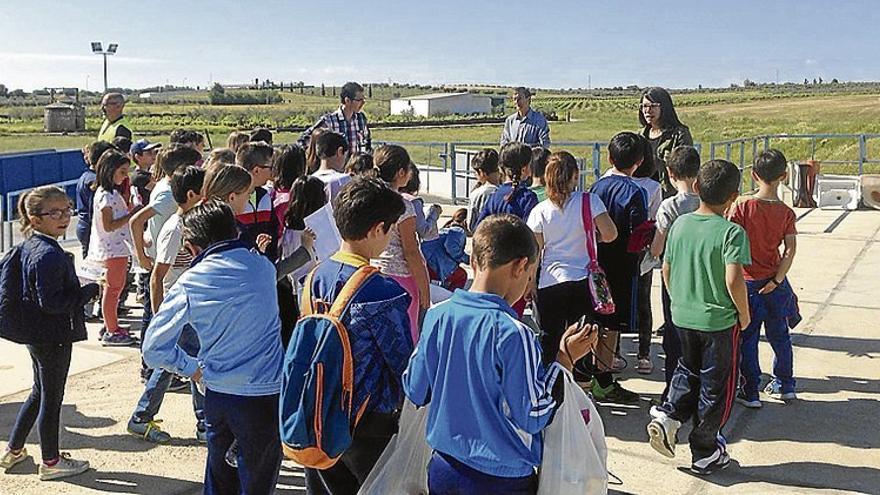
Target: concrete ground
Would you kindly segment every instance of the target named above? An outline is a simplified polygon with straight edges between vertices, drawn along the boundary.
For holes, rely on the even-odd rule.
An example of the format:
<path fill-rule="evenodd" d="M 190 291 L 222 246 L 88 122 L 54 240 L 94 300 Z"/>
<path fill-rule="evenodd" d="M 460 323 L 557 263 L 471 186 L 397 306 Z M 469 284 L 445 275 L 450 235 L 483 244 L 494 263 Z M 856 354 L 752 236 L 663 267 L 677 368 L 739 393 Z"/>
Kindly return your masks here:
<path fill-rule="evenodd" d="M 689 452 L 686 444 L 680 444 L 676 460 L 666 460 L 647 445 L 648 399 L 657 397 L 662 389 L 662 356 L 658 338 L 653 347 L 655 372 L 643 377 L 628 369 L 621 376 L 626 386 L 643 394 L 645 401 L 638 407 L 600 407 L 609 444 L 609 470 L 623 482 L 611 485 L 612 493 L 714 494 L 721 493 L 880 493 L 880 331 L 880 299 L 875 295 L 880 265 L 880 214 L 873 211 L 846 212 L 799 209 L 799 251 L 790 279 L 799 296 L 804 320 L 793 334 L 799 400 L 785 404 L 764 397 L 764 409 L 753 411 L 737 406 L 726 428 L 735 465 L 706 479 L 688 474 Z M 61 482 L 39 483 L 36 464 L 29 461 L 0 476 L 0 494 L 91 493 L 200 494 L 206 450 L 195 441 L 195 425 L 188 394 L 169 393 L 160 415 L 164 429 L 176 437 L 169 446 L 155 446 L 127 434 L 124 427 L 142 389 L 138 376 L 139 361 L 136 349 L 104 349 L 97 344 L 98 325 L 90 324 L 90 340 L 76 345 L 63 411 L 61 439 L 62 449 L 92 462 L 93 471 Z M 31 380 L 30 362 L 24 348 L 0 340 L 0 377 L 0 434 L 7 436 Z M 276 493 L 304 493 L 301 469 L 285 462 Z M 768 344 L 761 343 L 762 369 L 771 370 L 772 354 Z M 34 430 L 26 447 L 39 463 L 38 437 Z M 635 361 L 635 343 L 627 336 L 623 344 L 630 363 Z M 655 289 L 655 314 L 659 314 L 659 297 Z M 684 427 L 679 440 L 685 443 L 688 427 Z"/>

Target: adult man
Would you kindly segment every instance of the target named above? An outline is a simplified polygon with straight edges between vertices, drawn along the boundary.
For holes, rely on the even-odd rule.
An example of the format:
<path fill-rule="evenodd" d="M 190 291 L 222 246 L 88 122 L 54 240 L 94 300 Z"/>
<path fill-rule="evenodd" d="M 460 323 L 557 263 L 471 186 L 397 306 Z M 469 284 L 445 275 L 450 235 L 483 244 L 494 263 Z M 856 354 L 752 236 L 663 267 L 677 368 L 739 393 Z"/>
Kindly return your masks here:
<path fill-rule="evenodd" d="M 318 128 L 324 128 L 343 135 L 347 139 L 349 154 L 360 152 L 372 153 L 371 138 L 365 114 L 361 111 L 365 103 L 364 88 L 356 82 L 347 82 L 341 89 L 340 96 L 341 104 L 338 110 L 324 115 L 311 127 L 300 136 L 299 144 L 306 149 L 312 133 Z"/>
<path fill-rule="evenodd" d="M 97 139 L 103 141 L 112 142 L 117 137 L 124 137 L 130 140 L 132 139 L 132 134 L 131 127 L 123 113 L 125 102 L 124 96 L 119 93 L 106 93 L 102 99 L 101 109 L 105 116 L 105 119 L 100 129 Z"/>
<path fill-rule="evenodd" d="M 548 123 L 542 114 L 531 109 L 529 104 L 532 94 L 526 87 L 519 87 L 514 90 L 513 97 L 516 106 L 517 112 L 507 117 L 502 134 L 500 143 L 501 147 L 510 142 L 521 142 L 531 147 L 541 146 L 545 148 L 550 148 L 550 133 Z"/>

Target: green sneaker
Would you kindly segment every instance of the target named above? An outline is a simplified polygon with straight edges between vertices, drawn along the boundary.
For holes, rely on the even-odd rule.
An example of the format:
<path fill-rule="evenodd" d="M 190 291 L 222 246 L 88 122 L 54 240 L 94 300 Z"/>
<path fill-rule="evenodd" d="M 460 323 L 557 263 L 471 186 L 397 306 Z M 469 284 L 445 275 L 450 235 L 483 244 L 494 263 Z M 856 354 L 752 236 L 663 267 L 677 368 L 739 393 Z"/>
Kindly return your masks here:
<path fill-rule="evenodd" d="M 6 450 L 3 456 L 0 460 L 0 469 L 7 471 L 16 465 L 25 460 L 29 457 L 26 449 L 22 448 L 18 454 L 13 454 L 10 450 Z"/>
<path fill-rule="evenodd" d="M 602 388 L 594 378 L 591 387 L 591 392 L 596 401 L 601 402 L 624 404 L 638 404 L 640 399 L 638 394 L 624 389 L 617 380 L 607 387 Z"/>
<path fill-rule="evenodd" d="M 150 442 L 160 444 L 166 444 L 171 440 L 171 436 L 166 432 L 162 431 L 160 426 L 161 420 L 155 420 L 142 423 L 134 421 L 132 418 L 128 423 L 127 430 L 130 434 L 140 437 Z"/>

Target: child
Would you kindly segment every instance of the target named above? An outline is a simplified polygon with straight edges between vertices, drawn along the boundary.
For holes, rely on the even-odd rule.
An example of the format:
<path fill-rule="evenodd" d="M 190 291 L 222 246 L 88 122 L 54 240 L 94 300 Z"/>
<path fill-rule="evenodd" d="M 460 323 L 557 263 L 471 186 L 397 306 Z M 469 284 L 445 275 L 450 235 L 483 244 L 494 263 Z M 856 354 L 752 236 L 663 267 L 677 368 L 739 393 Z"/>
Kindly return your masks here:
<path fill-rule="evenodd" d="M 271 190 L 273 210 L 278 228 L 277 239 L 281 239 L 284 228 L 284 220 L 291 197 L 291 188 L 295 180 L 305 175 L 305 153 L 299 145 L 283 145 L 274 156 L 273 163 L 273 169 L 272 190 Z"/>
<path fill-rule="evenodd" d="M 653 278 L 653 269 L 644 274 L 639 274 L 638 281 L 638 292 L 636 297 L 638 316 L 638 348 L 636 372 L 640 374 L 650 374 L 654 371 L 650 355 L 650 349 L 653 330 L 653 315 L 651 305 L 651 290 Z M 662 200 L 662 192 L 660 183 L 652 177 L 659 176 L 650 142 L 644 136 L 638 135 L 643 148 L 643 161 L 633 174 L 633 181 L 645 190 L 647 196 L 648 216 L 648 222 L 655 222 L 660 204 Z M 646 250 L 640 253 L 640 261 L 650 254 Z"/>
<path fill-rule="evenodd" d="M 131 145 L 129 154 L 136 167 L 132 181 L 132 185 L 136 188 L 139 198 L 138 200 L 140 205 L 148 205 L 150 198 L 150 194 L 156 183 L 152 179 L 152 167 L 156 160 L 158 149 L 163 145 L 160 143 L 150 143 L 147 139 L 142 139 Z"/>
<path fill-rule="evenodd" d="M 252 179 L 251 174 L 241 166 L 230 164 L 226 165 L 220 165 L 210 170 L 206 174 L 204 182 L 204 190 L 202 195 L 205 200 L 215 199 L 228 204 L 237 218 L 244 213 L 250 194 Z"/>
<path fill-rule="evenodd" d="M 667 234 L 678 217 L 696 211 L 700 204 L 700 199 L 693 186 L 700 168 L 700 156 L 695 147 L 684 145 L 672 149 L 667 161 L 667 176 L 679 193 L 662 201 L 657 214 L 656 232 L 649 253 L 657 259 L 662 255 L 665 247 Z M 661 280 L 662 301 L 664 321 L 663 326 L 662 346 L 665 353 L 665 387 L 660 399 L 661 403 L 666 400 L 672 377 L 681 355 L 681 345 L 672 319 L 669 295 L 665 283 Z"/>
<path fill-rule="evenodd" d="M 532 149 L 532 156 L 530 164 L 533 182 L 532 183 L 531 189 L 536 195 L 540 203 L 547 199 L 546 187 L 546 183 L 544 179 L 547 162 L 551 152 L 546 148 L 542 147 L 536 147 Z"/>
<path fill-rule="evenodd" d="M 271 146 L 273 143 L 273 134 L 270 129 L 262 127 L 258 127 L 251 131 L 249 137 L 250 142 L 265 142 Z"/>
<path fill-rule="evenodd" d="M 399 283 L 411 297 L 409 309 L 409 320 L 413 344 L 418 340 L 419 331 L 420 311 L 425 310 L 430 306 L 430 296 L 429 277 L 417 237 L 415 213 L 412 203 L 403 198 L 405 210 L 391 230 L 390 238 L 387 246 L 373 262 L 384 274 L 389 276 Z M 379 178 L 395 191 L 405 186 L 409 179 L 410 170 L 412 166 L 409 154 L 404 148 L 396 145 L 384 145 L 373 154 Z"/>
<path fill-rule="evenodd" d="M 420 240 L 424 241 L 436 239 L 438 235 L 438 228 L 437 223 L 442 212 L 442 206 L 433 203 L 426 214 L 424 204 L 424 200 L 418 196 L 421 183 L 418 170 L 414 165 L 410 167 L 410 176 L 409 181 L 399 190 L 402 196 L 413 204 L 413 208 L 416 216 L 416 230 Z"/>
<path fill-rule="evenodd" d="M 498 166 L 499 157 L 498 152 L 490 148 L 485 148 L 472 158 L 471 162 L 471 166 L 477 178 L 477 187 L 471 192 L 469 200 L 469 214 L 470 222 L 468 226 L 468 232 L 473 233 L 476 227 L 477 221 L 485 204 L 494 193 L 501 181 L 500 172 Z"/>
<path fill-rule="evenodd" d="M 743 277 L 742 266 L 750 264 L 749 241 L 743 228 L 726 220 L 723 215 L 737 197 L 741 176 L 735 165 L 725 160 L 712 160 L 703 165 L 699 172 L 696 186 L 702 203 L 696 212 L 679 217 L 669 231 L 663 268 L 663 277 L 670 294 L 672 317 L 682 345 L 682 356 L 674 373 L 667 399 L 661 406 L 652 408 L 653 419 L 647 427 L 651 446 L 658 452 L 670 458 L 675 456 L 676 433 L 682 422 L 695 418 L 689 441 L 692 458 L 691 472 L 706 475 L 729 466 L 730 460 L 722 430 L 733 403 L 737 373 L 737 359 L 740 328 L 747 328 L 750 323 L 747 289 Z"/>
<path fill-rule="evenodd" d="M 327 132 L 332 132 L 323 128 L 316 128 L 310 138 L 307 145 L 305 145 L 306 163 L 306 171 L 309 175 L 314 173 L 320 168 L 320 159 L 317 154 L 317 140 L 320 135 Z"/>
<path fill-rule="evenodd" d="M 163 226 L 157 240 L 157 256 L 150 280 L 150 290 L 152 309 L 154 314 L 158 311 L 166 293 L 192 262 L 192 257 L 182 244 L 182 217 L 200 202 L 205 172 L 200 167 L 190 166 L 175 171 L 170 180 L 172 193 L 178 206 L 177 210 Z M 127 432 L 151 442 L 163 444 L 171 440 L 171 436 L 162 430 L 158 423 L 154 418 L 161 406 L 166 392 L 174 375 L 163 369 L 153 369 L 146 383 L 145 389 L 127 426 Z M 204 397 L 198 390 L 195 382 L 189 382 L 197 421 L 196 438 L 202 442 L 206 442 L 203 408 Z M 191 327 L 185 327 L 178 345 L 191 356 L 198 354 L 198 341 Z"/>
<path fill-rule="evenodd" d="M 792 209 L 780 200 L 777 194 L 779 184 L 787 179 L 787 160 L 781 151 L 770 149 L 760 154 L 756 159 L 752 174 L 759 187 L 758 192 L 752 197 L 736 205 L 729 219 L 744 228 L 749 240 L 752 264 L 744 267 L 744 276 L 748 290 L 751 324 L 743 331 L 741 373 L 744 379 L 737 401 L 750 408 L 761 408 L 758 392 L 761 378 L 761 371 L 758 359 L 758 344 L 762 322 L 775 356 L 772 379 L 764 392 L 783 400 L 796 400 L 792 345 L 789 332 L 800 320 L 796 297 L 786 277 L 792 265 L 796 250 L 796 216 Z M 784 245 L 783 255 L 779 254 L 779 245 Z"/>
<path fill-rule="evenodd" d="M 373 159 L 371 154 L 363 152 L 357 152 L 350 155 L 345 166 L 345 172 L 353 177 L 366 175 L 374 178 L 375 174 Z"/>
<path fill-rule="evenodd" d="M 83 172 L 77 182 L 76 189 L 76 206 L 78 218 L 76 232 L 77 238 L 81 245 L 83 258 L 87 257 L 89 248 L 95 190 L 93 186 L 96 179 L 96 166 L 101 155 L 107 150 L 112 148 L 111 144 L 105 141 L 97 141 L 87 146 L 83 151 L 85 161 L 88 168 Z"/>
<path fill-rule="evenodd" d="M 427 423 L 427 441 L 434 451 L 428 467 L 428 485 L 431 494 L 462 493 L 537 493 L 535 467 L 541 464 L 543 450 L 542 431 L 551 421 L 563 397 L 561 368 L 571 369 L 573 362 L 583 357 L 596 341 L 597 327 L 589 325 L 579 329 L 577 324 L 570 326 L 556 354 L 556 362 L 545 365 L 540 362 L 541 347 L 528 327 L 518 321 L 511 305 L 522 298 L 534 275 L 538 248 L 533 234 L 522 220 L 512 215 L 502 214 L 485 219 L 474 234 L 472 266 L 476 275 L 470 291 L 455 291 L 450 301 L 441 303 L 427 312 L 423 334 L 403 376 L 404 392 L 416 406 L 430 405 Z"/>
<path fill-rule="evenodd" d="M 183 217 L 183 244 L 194 258 L 193 264 L 170 289 L 152 322 L 143 345 L 144 357 L 151 368 L 162 368 L 203 384 L 205 388 L 204 408 L 208 451 L 205 475 L 205 493 L 270 493 L 274 490 L 282 457 L 278 425 L 278 397 L 281 383 L 282 353 L 276 295 L 275 268 L 265 257 L 253 252 L 237 238 L 238 232 L 232 210 L 228 205 L 212 199 L 197 206 Z M 201 346 L 196 357 L 190 356 L 177 344 L 187 326 L 194 331 Z M 238 471 L 226 464 L 225 455 L 234 439 L 238 440 Z"/>
<path fill-rule="evenodd" d="M 612 172 L 595 183 L 590 191 L 600 198 L 616 227 L 618 235 L 614 242 L 599 244 L 597 252 L 598 260 L 607 275 L 610 289 L 617 311 L 611 315 L 601 315 L 597 318 L 604 326 L 621 331 L 638 329 L 637 302 L 636 298 L 639 269 L 639 253 L 627 252 L 630 236 L 635 228 L 648 219 L 646 192 L 632 179 L 632 175 L 642 163 L 645 151 L 639 136 L 630 132 L 623 132 L 614 136 L 608 145 L 609 159 L 613 167 Z M 638 403 L 638 395 L 623 388 L 612 376 L 610 370 L 593 375 L 592 384 L 592 395 L 599 401 L 625 403 Z M 586 373 L 582 373 L 579 378 L 586 378 Z"/>
<path fill-rule="evenodd" d="M 203 167 L 207 172 L 219 165 L 224 164 L 230 165 L 235 163 L 235 152 L 228 148 L 215 148 L 210 151 Z"/>
<path fill-rule="evenodd" d="M 277 258 L 277 243 L 279 228 L 273 210 L 272 198 L 268 190 L 264 187 L 272 176 L 272 164 L 274 149 L 269 145 L 263 142 L 251 142 L 242 146 L 236 154 L 236 164 L 250 172 L 252 180 L 248 201 L 243 212 L 236 217 L 241 229 L 241 240 L 247 244 L 253 246 L 264 243 L 258 243 L 258 237 L 264 237 L 268 236 L 269 240 L 264 253 L 273 263 Z"/>
<path fill-rule="evenodd" d="M 355 395 L 352 399 L 352 410 L 359 410 L 364 403 L 366 408 L 354 434 L 352 444 L 333 467 L 323 470 L 305 468 L 305 480 L 307 493 L 355 494 L 369 473 L 397 429 L 396 412 L 402 401 L 401 377 L 412 349 L 407 310 L 411 298 L 396 282 L 382 275 L 372 275 L 359 289 L 341 321 L 347 328 L 353 355 L 357 356 L 354 362 Z M 313 271 L 311 291 L 313 301 L 302 301 L 301 305 L 320 300 L 330 305 L 348 279 L 384 250 L 404 209 L 404 203 L 400 195 L 379 180 L 368 178 L 356 178 L 342 189 L 333 204 L 334 217 L 343 241 L 339 251 Z M 288 353 L 295 354 L 297 342 L 295 338 Z M 377 158 L 382 156 L 381 148 L 377 152 Z"/>
<path fill-rule="evenodd" d="M 525 220 L 538 201 L 536 194 L 527 187 L 526 181 L 530 176 L 531 148 L 519 142 L 511 142 L 502 147 L 499 159 L 500 166 L 505 176 L 505 182 L 499 186 L 486 201 L 479 214 L 476 225 L 490 215 L 502 213 L 509 213 Z"/>
<path fill-rule="evenodd" d="M 38 422 L 42 462 L 39 466 L 40 480 L 51 480 L 76 475 L 89 469 L 89 463 L 59 453 L 59 425 L 65 384 L 69 370 L 73 343 L 87 338 L 82 305 L 98 296 L 99 286 L 93 283 L 80 287 L 72 256 L 61 248 L 56 240 L 65 234 L 71 218 L 70 201 L 63 190 L 54 186 L 42 186 L 21 195 L 18 207 L 25 241 L 8 253 L 4 261 L 2 285 L 6 306 L 0 308 L 4 322 L 0 327 L 0 337 L 26 345 L 34 367 L 34 386 L 18 413 L 6 450 L 0 462 L 0 469 L 6 471 L 29 457 L 24 445 L 34 423 Z"/>
<path fill-rule="evenodd" d="M 106 284 L 102 299 L 104 322 L 102 346 L 128 346 L 138 342 L 128 334 L 128 328 L 121 327 L 118 322 L 118 303 L 127 276 L 131 237 L 128 226 L 129 219 L 135 214 L 137 210 L 130 210 L 122 196 L 121 189 L 125 180 L 128 176 L 129 158 L 118 150 L 112 149 L 102 154 L 97 164 L 96 180 L 92 187 L 95 191 L 93 219 L 88 256 L 91 260 L 102 262 L 105 268 L 105 276 Z"/>
<path fill-rule="evenodd" d="M 346 139 L 340 134 L 328 131 L 320 134 L 316 141 L 316 151 L 320 164 L 319 169 L 310 175 L 319 179 L 324 183 L 328 202 L 332 201 L 336 196 L 341 188 L 351 180 L 351 175 L 342 172 L 345 162 L 345 158 L 348 147 Z"/>
<path fill-rule="evenodd" d="M 451 217 L 443 226 L 443 228 L 449 228 L 455 226 L 461 228 L 469 237 L 471 233 L 468 229 L 468 210 L 464 208 L 460 208 L 455 211 Z"/>
<path fill-rule="evenodd" d="M 228 135 L 226 143 L 226 147 L 233 152 L 233 154 L 237 152 L 239 148 L 250 141 L 250 137 L 249 133 L 245 132 L 237 131 L 233 131 Z"/>
<path fill-rule="evenodd" d="M 467 232 L 459 226 L 452 226 L 440 230 L 437 239 L 423 242 L 421 247 L 428 269 L 431 280 L 439 282 L 442 287 L 451 291 L 465 288 L 468 277 L 466 272 L 459 264 L 470 264 L 470 257 L 464 252 L 467 240 Z"/>
<path fill-rule="evenodd" d="M 592 226 L 596 242 L 612 242 L 617 236 L 617 230 L 599 197 L 594 194 L 576 191 L 580 181 L 578 166 L 575 157 L 566 151 L 553 153 L 547 161 L 545 180 L 549 199 L 541 202 L 532 211 L 527 222 L 536 237 L 540 262 L 540 271 L 537 286 L 534 282 L 530 287 L 537 296 L 536 301 L 542 329 L 541 346 L 544 351 L 543 359 L 545 364 L 555 360 L 561 338 L 567 327 L 585 315 L 594 320 L 593 305 L 588 284 L 589 267 L 591 260 L 586 245 L 587 239 L 583 216 L 585 197 L 589 198 Z"/>

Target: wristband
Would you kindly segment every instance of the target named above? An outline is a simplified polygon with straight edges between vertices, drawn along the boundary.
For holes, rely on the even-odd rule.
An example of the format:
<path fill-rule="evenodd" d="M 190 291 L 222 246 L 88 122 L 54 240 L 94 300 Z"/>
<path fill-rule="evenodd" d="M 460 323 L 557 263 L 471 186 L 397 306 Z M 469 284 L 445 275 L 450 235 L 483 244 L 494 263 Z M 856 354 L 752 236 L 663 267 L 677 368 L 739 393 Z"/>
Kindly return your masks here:
<path fill-rule="evenodd" d="M 782 282 L 778 281 L 774 278 L 772 281 L 777 287 L 780 286 L 781 286 Z"/>

